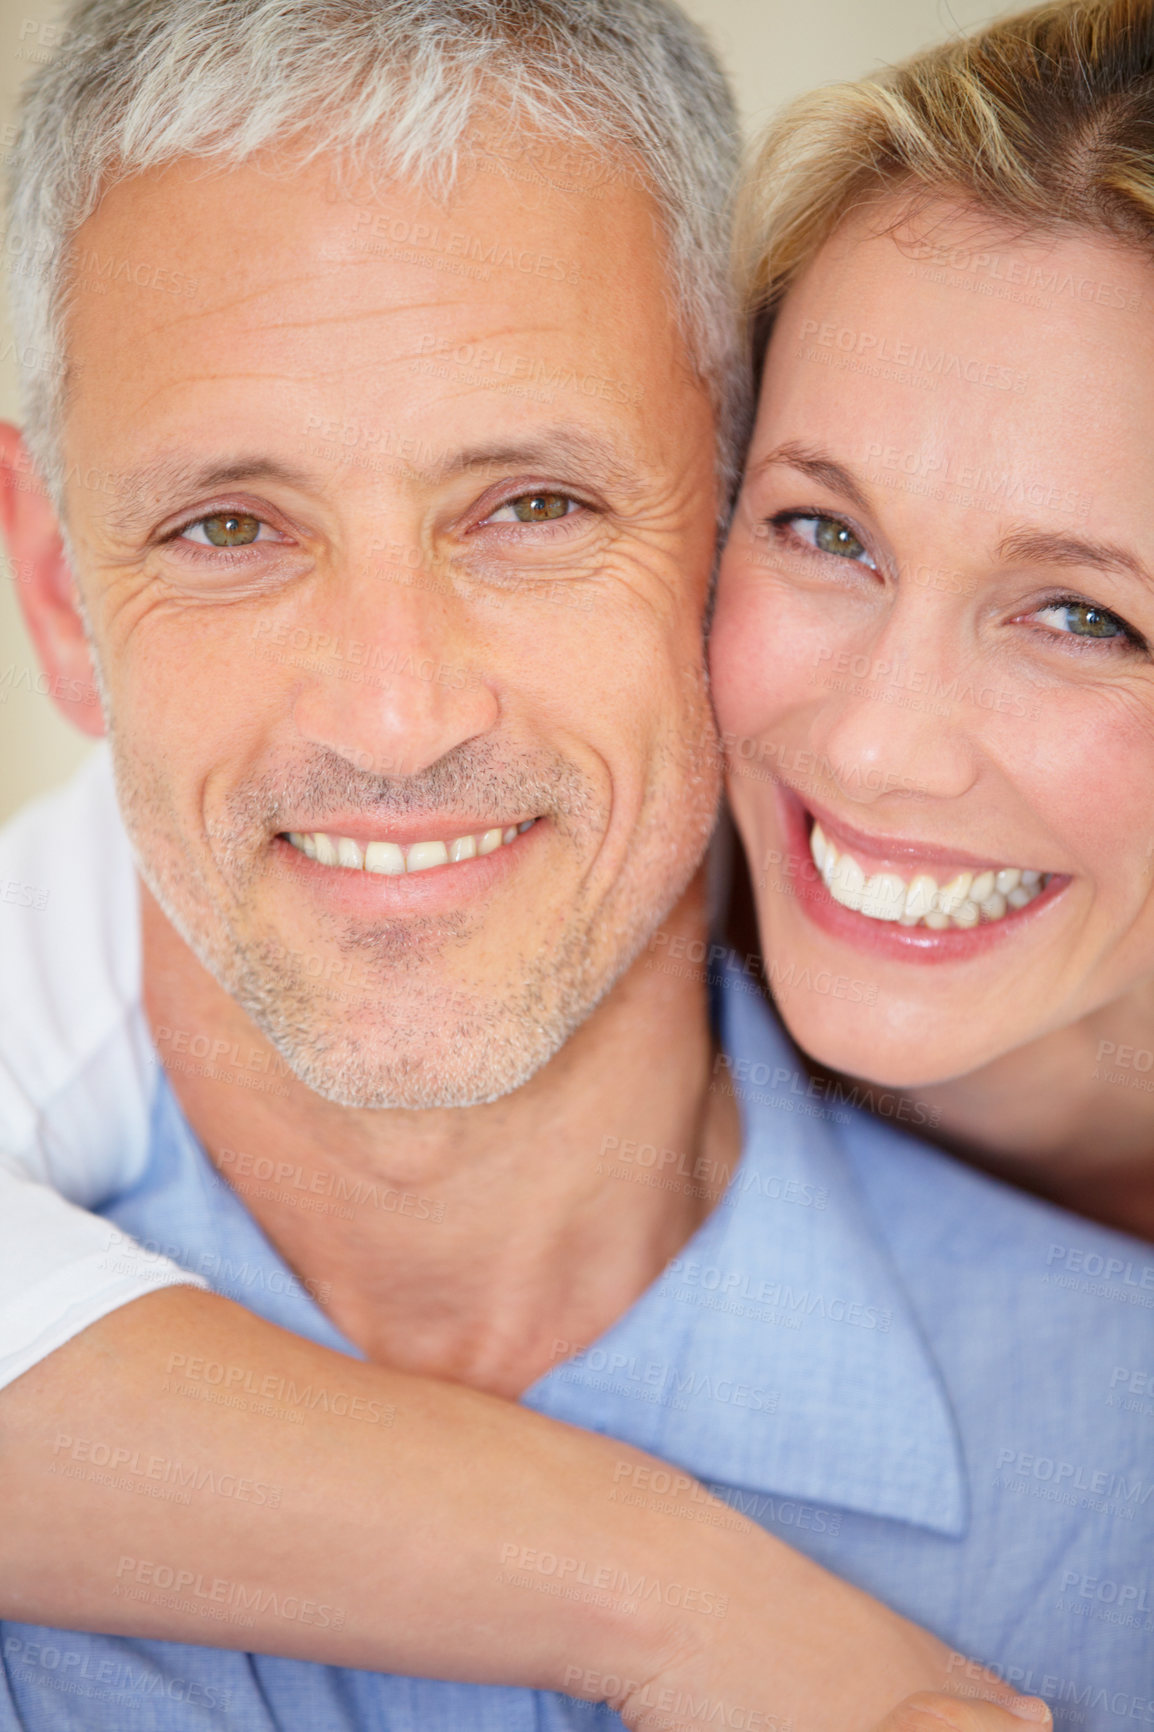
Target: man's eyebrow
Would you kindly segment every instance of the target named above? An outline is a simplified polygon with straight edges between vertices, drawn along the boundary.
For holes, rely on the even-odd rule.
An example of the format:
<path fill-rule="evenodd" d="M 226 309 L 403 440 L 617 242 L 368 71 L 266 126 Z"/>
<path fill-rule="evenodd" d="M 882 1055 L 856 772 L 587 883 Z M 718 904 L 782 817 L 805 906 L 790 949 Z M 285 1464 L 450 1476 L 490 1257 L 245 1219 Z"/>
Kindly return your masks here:
<path fill-rule="evenodd" d="M 176 455 L 162 457 L 114 480 L 115 504 L 108 513 L 107 527 L 128 535 L 158 511 L 167 512 L 173 499 L 192 498 L 233 486 L 273 481 L 302 492 L 315 491 L 320 484 L 316 476 L 278 459 L 262 456 L 241 457 L 226 463 L 195 463 Z M 470 447 L 439 460 L 430 452 L 427 465 L 413 457 L 406 464 L 426 481 L 436 483 L 466 472 L 502 469 L 521 471 L 576 467 L 589 474 L 591 482 L 630 496 L 641 490 L 641 477 L 622 453 L 620 444 L 576 428 L 547 429 L 519 443 Z"/>
<path fill-rule="evenodd" d="M 641 489 L 641 478 L 628 450 L 623 452 L 621 443 L 582 429 L 567 427 L 558 427 L 534 432 L 522 442 L 469 447 L 431 465 L 425 473 L 425 479 L 435 482 L 475 470 L 503 469 L 515 471 L 536 471 L 577 468 L 589 474 L 591 480 L 608 488 L 631 494 Z"/>
<path fill-rule="evenodd" d="M 192 498 L 243 484 L 275 481 L 303 492 L 315 485 L 315 477 L 280 460 L 264 457 L 242 457 L 226 463 L 197 463 L 176 455 L 159 458 L 114 480 L 115 503 L 107 517 L 108 528 L 127 534 L 132 532 L 159 511 L 166 514 L 173 499 Z"/>
<path fill-rule="evenodd" d="M 996 551 L 1002 562 L 1044 564 L 1063 566 L 1088 566 L 1111 572 L 1133 575 L 1147 582 L 1151 581 L 1150 571 L 1133 553 L 1117 545 L 1066 534 L 1050 532 L 1023 527 L 1012 531 L 1001 540 Z"/>
<path fill-rule="evenodd" d="M 754 472 L 759 473 L 770 466 L 784 464 L 798 471 L 820 485 L 843 496 L 863 512 L 869 512 L 870 504 L 863 488 L 848 468 L 821 450 L 795 441 L 787 441 L 770 452 L 754 466 Z"/>

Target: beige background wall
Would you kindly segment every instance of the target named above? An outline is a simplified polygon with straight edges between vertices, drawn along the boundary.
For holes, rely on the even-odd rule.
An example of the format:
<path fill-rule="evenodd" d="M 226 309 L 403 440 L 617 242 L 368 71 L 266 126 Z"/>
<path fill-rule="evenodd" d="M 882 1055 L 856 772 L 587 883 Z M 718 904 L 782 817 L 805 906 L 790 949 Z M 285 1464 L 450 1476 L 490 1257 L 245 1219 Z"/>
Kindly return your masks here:
<path fill-rule="evenodd" d="M 733 77 L 747 125 L 755 127 L 783 100 L 813 85 L 860 74 L 948 34 L 984 21 L 1000 9 L 978 0 L 682 0 L 688 11 L 711 32 Z M 6 564 L 0 574 L 0 821 L 34 795 L 58 783 L 81 758 L 86 745 L 34 689 L 35 658 L 19 617 L 17 584 Z M 5 158 L 11 138 L 15 98 L 22 80 L 51 50 L 58 8 L 28 0 L 0 0 L 0 158 Z M 17 404 L 6 314 L 0 321 L 0 415 L 15 418 Z"/>

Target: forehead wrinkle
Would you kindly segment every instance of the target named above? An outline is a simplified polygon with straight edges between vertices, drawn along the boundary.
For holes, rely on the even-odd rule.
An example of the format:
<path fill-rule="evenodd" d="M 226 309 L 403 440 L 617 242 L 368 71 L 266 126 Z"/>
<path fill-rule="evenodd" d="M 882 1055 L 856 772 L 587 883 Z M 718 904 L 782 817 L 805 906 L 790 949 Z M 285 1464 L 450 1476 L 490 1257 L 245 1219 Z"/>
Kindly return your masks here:
<path fill-rule="evenodd" d="M 325 315 L 284 316 L 270 320 L 266 315 L 258 315 L 252 327 L 237 327 L 242 331 L 250 329 L 292 332 L 298 330 L 311 331 L 335 325 L 342 326 L 396 319 L 429 312 L 443 314 L 447 308 L 456 311 L 461 303 L 439 300 L 407 300 L 361 308 L 348 308 Z M 206 309 L 201 316 L 211 318 L 223 312 L 232 313 L 237 309 L 233 303 L 222 303 L 211 309 Z"/>
<path fill-rule="evenodd" d="M 186 326 L 227 316 L 238 316 L 247 308 L 251 311 L 254 329 L 266 330 L 272 324 L 277 330 L 312 329 L 334 324 L 428 313 L 442 313 L 447 306 L 455 307 L 457 303 L 433 295 L 365 309 L 340 311 L 325 315 L 270 320 L 259 303 L 301 287 L 330 283 L 333 278 L 351 268 L 379 266 L 380 260 L 342 257 L 335 261 L 317 261 L 330 267 L 325 270 L 302 271 L 233 291 L 210 303 L 204 302 L 192 307 L 164 309 L 172 314 L 163 327 L 166 332 L 175 332 Z M 73 288 L 83 289 L 83 272 L 74 266 L 71 281 Z M 198 279 L 197 289 L 207 293 L 208 285 Z"/>

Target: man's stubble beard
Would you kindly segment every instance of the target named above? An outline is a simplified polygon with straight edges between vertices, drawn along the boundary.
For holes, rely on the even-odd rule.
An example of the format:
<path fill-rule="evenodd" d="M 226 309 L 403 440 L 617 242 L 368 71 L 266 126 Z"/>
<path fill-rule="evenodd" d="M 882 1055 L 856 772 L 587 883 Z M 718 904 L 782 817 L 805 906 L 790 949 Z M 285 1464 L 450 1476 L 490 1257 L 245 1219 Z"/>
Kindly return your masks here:
<path fill-rule="evenodd" d="M 473 1106 L 495 1100 L 522 1086 L 555 1055 L 617 983 L 689 886 L 709 841 L 718 801 L 717 749 L 704 679 L 692 681 L 680 742 L 671 751 L 684 799 L 675 811 L 652 809 L 628 863 L 601 902 L 576 903 L 559 941 L 516 959 L 508 988 L 472 994 L 463 986 L 448 992 L 428 980 L 432 959 L 467 949 L 472 921 L 466 913 L 397 922 L 342 924 L 336 985 L 309 973 L 309 959 L 269 932 L 252 931 L 246 916 L 280 812 L 291 806 L 296 826 L 309 827 L 301 814 L 346 808 L 389 817 L 427 810 L 536 811 L 551 819 L 559 836 L 581 855 L 583 841 L 602 834 L 606 818 L 587 780 L 564 759 L 539 755 L 508 767 L 485 745 L 461 747 L 420 776 L 396 783 L 355 770 L 342 759 L 320 751 L 307 766 L 264 778 L 231 797 L 226 816 L 209 835 L 215 878 L 211 883 L 196 849 L 184 845 L 161 766 L 123 752 L 111 730 L 119 798 L 143 880 L 167 919 L 204 967 L 241 1007 L 300 1081 L 325 1099 L 347 1108 L 424 1110 Z M 397 995 L 405 1000 L 403 1023 L 389 1004 Z"/>

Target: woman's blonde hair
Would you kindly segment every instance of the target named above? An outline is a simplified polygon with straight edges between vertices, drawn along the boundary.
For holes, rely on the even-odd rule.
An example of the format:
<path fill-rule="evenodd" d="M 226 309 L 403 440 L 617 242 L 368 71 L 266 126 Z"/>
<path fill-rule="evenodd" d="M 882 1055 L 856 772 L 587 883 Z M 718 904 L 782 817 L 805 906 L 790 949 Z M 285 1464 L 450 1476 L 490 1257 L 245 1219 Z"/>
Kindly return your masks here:
<path fill-rule="evenodd" d="M 796 101 L 775 120 L 755 149 L 738 211 L 737 275 L 761 350 L 784 294 L 850 212 L 893 193 L 909 193 L 913 204 L 940 196 L 960 199 L 1028 234 L 1087 228 L 1154 252 L 1154 0 L 1053 0 L 857 82 L 820 89 Z"/>

